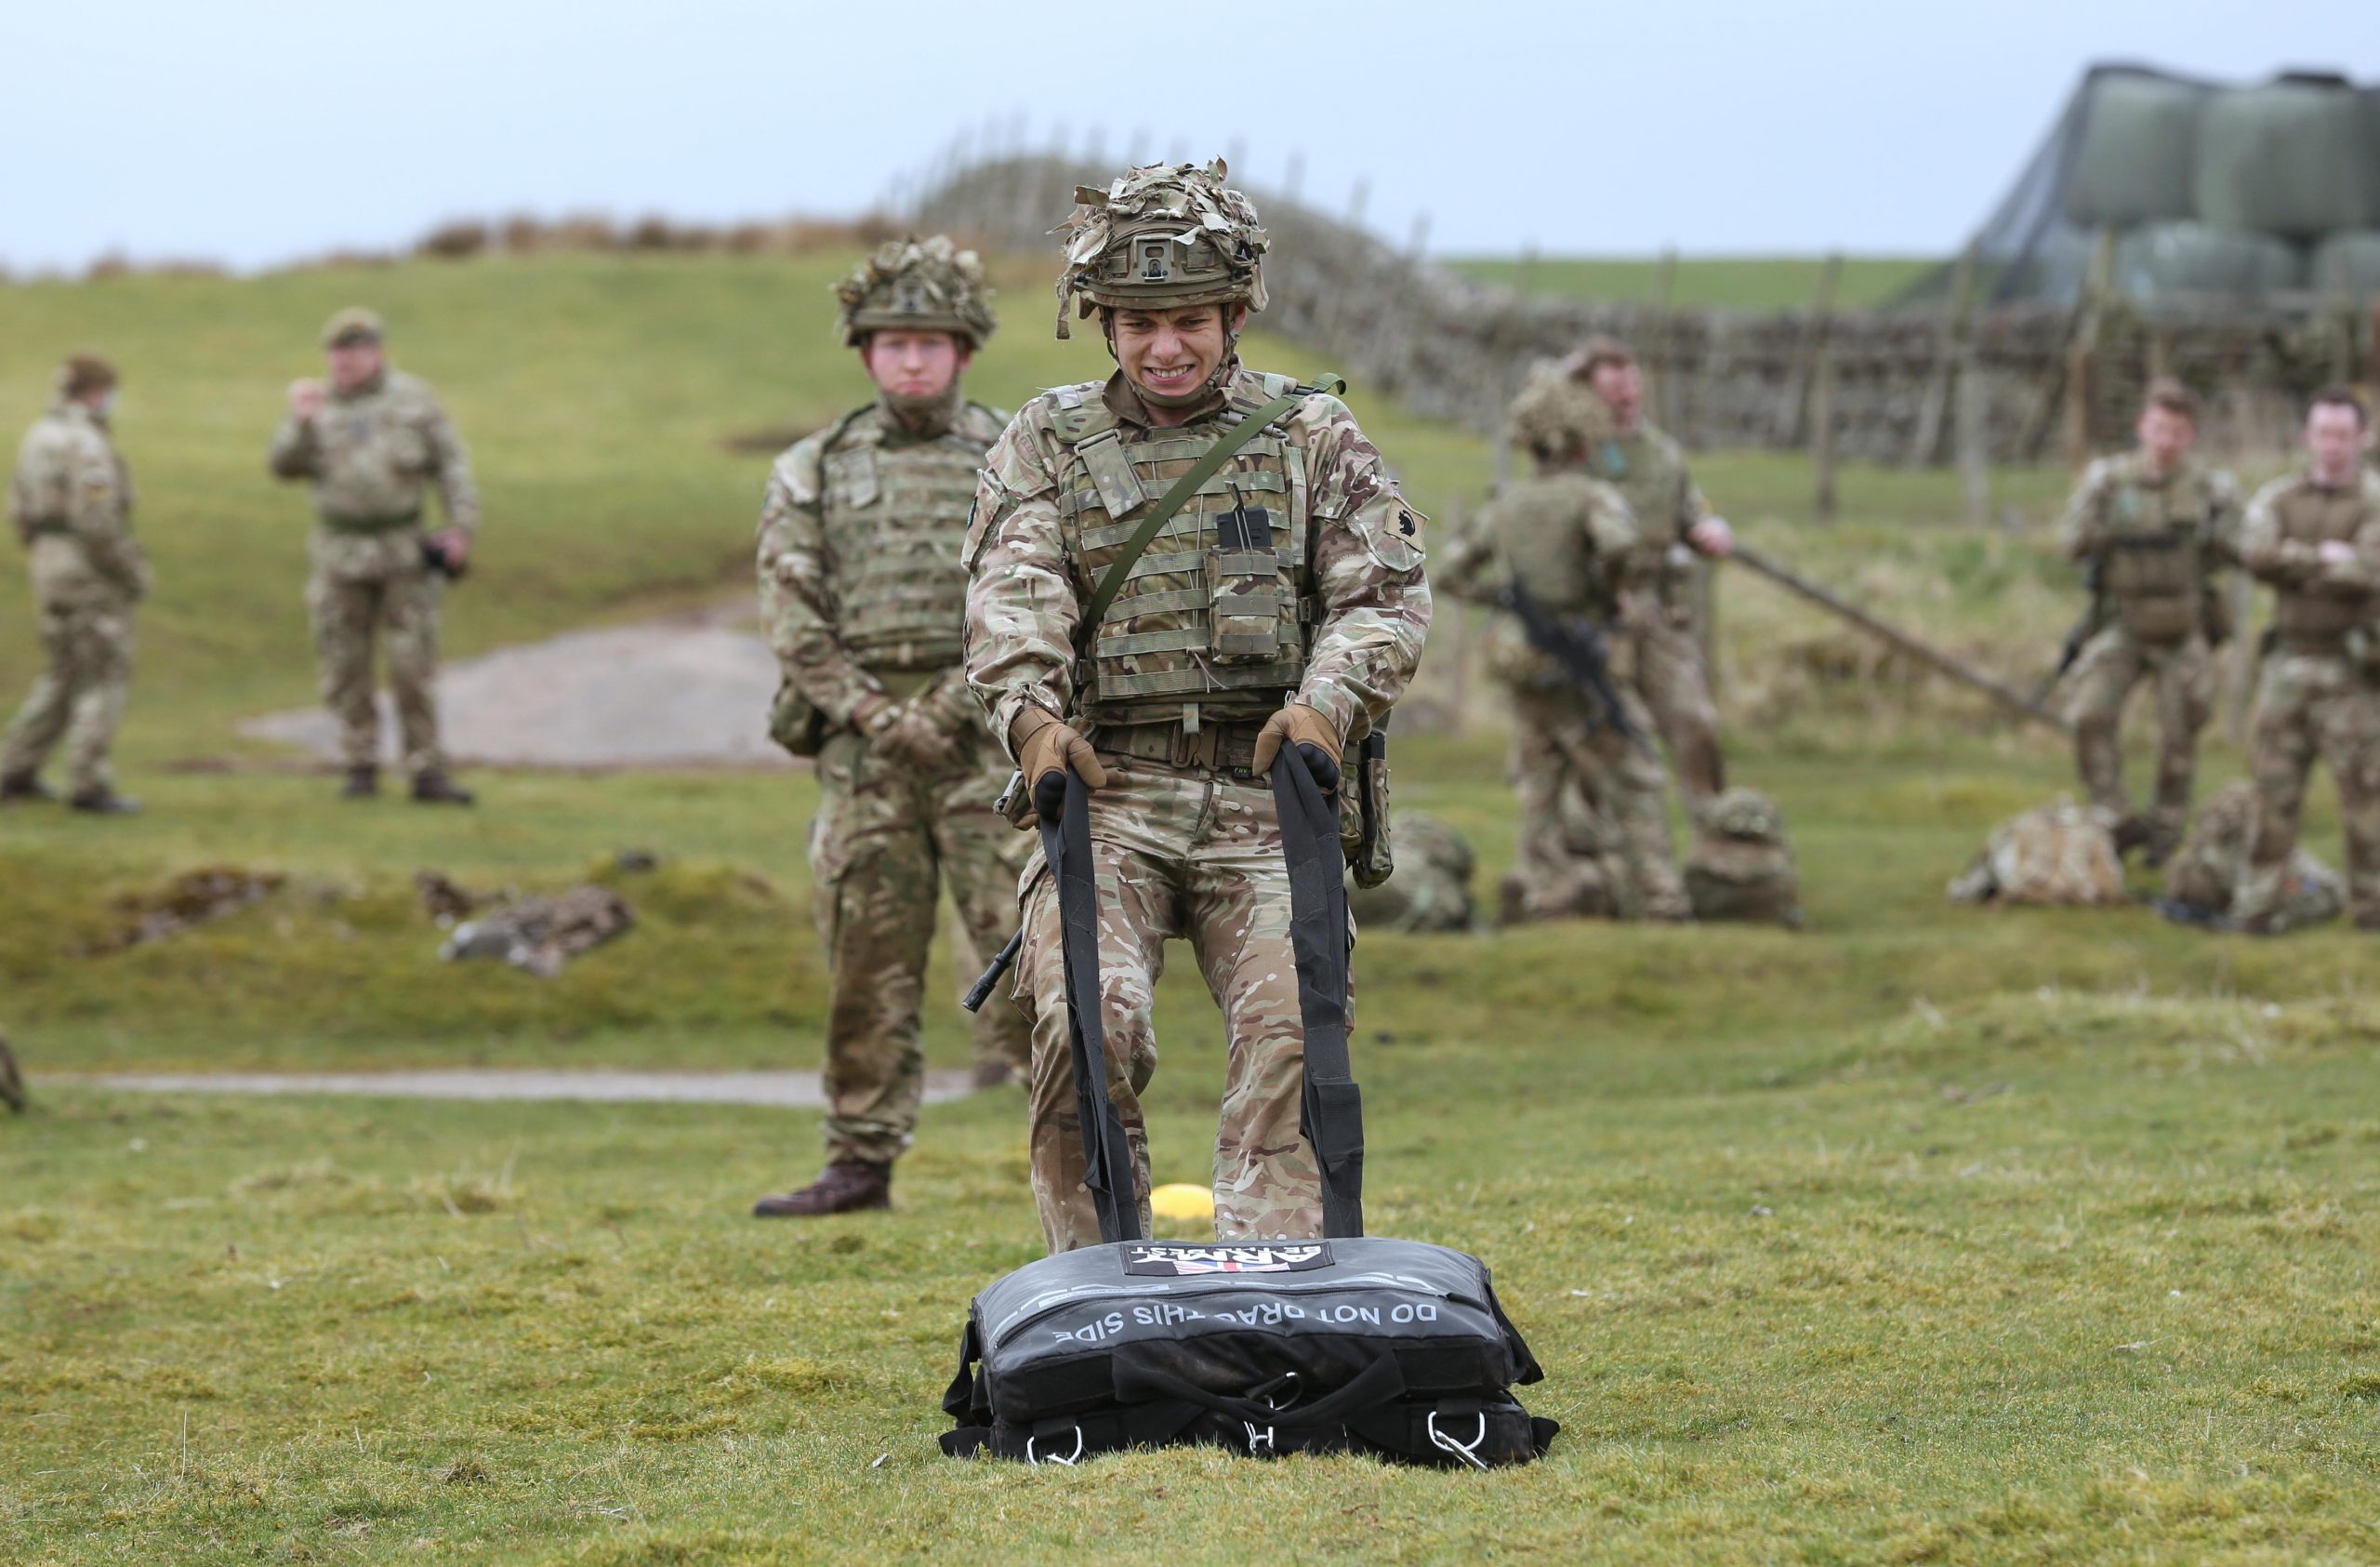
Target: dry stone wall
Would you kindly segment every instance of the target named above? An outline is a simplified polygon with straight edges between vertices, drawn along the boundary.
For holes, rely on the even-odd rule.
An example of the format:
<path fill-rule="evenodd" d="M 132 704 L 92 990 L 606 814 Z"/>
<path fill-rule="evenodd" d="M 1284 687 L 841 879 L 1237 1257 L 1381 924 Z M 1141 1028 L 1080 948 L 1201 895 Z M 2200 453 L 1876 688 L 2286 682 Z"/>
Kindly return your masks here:
<path fill-rule="evenodd" d="M 1309 206 L 1252 191 L 1271 235 L 1266 326 L 1312 351 L 1310 369 L 1337 368 L 1367 389 L 1394 392 L 1418 410 L 1490 432 L 1522 370 L 1601 332 L 1632 341 L 1647 367 L 1659 418 L 1692 447 L 1802 449 L 1816 444 L 1815 414 L 1829 411 L 1834 452 L 1843 459 L 1926 466 L 1952 461 L 1963 377 L 1980 387 L 1980 438 L 1992 460 L 2038 460 L 2079 445 L 2111 446 L 2125 441 L 2141 385 L 2161 369 L 2180 375 L 2208 398 L 2211 444 L 2243 453 L 2286 445 L 2298 403 L 2320 383 L 2363 374 L 2373 334 L 2369 306 L 2342 299 L 2259 307 L 2114 306 L 2105 312 L 2037 304 L 2001 305 L 1963 321 L 1953 306 L 1823 313 L 1677 310 L 1525 295 L 1462 277 Z M 1017 156 L 980 161 L 934 179 L 906 216 L 919 226 L 965 234 L 983 246 L 1055 254 L 1049 232 L 1067 215 L 1076 184 L 1104 181 L 1116 171 L 1048 156 Z"/>

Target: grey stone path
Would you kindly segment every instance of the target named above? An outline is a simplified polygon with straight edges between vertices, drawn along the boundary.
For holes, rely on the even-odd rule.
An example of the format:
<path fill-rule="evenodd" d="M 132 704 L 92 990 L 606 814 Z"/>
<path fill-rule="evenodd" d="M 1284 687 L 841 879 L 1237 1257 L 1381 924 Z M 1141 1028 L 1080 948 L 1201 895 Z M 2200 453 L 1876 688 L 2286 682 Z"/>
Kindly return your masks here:
<path fill-rule="evenodd" d="M 549 1069 L 454 1069 L 351 1073 L 45 1074 L 43 1081 L 54 1085 L 172 1093 L 304 1094 L 477 1100 L 555 1100 L 636 1103 L 667 1102 L 766 1106 L 791 1109 L 820 1109 L 825 1102 L 817 1071 L 677 1072 Z M 972 1074 L 962 1069 L 928 1071 L 924 1096 L 928 1103 L 948 1102 L 972 1092 Z"/>
<path fill-rule="evenodd" d="M 776 660 L 741 601 L 641 624 L 572 632 L 537 644 L 504 648 L 443 667 L 437 683 L 444 742 L 460 764 L 575 767 L 787 766 L 789 760 L 764 734 L 778 681 Z M 239 725 L 245 735 L 289 744 L 325 758 L 336 756 L 336 725 L 320 707 L 252 717 Z M 393 762 L 397 752 L 394 716 L 384 692 L 380 700 L 384 753 Z"/>

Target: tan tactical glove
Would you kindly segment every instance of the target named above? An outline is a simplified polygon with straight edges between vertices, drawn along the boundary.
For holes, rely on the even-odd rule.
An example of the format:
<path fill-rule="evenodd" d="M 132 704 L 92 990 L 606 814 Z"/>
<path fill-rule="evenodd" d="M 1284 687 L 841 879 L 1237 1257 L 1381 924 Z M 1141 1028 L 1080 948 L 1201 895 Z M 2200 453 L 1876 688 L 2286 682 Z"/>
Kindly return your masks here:
<path fill-rule="evenodd" d="M 1089 790 L 1105 788 L 1110 779 L 1089 742 L 1078 732 L 1043 710 L 1028 704 L 1021 710 L 1010 731 L 1013 750 L 1038 811 L 1044 818 L 1054 820 L 1063 809 L 1064 773 L 1069 764 Z"/>
<path fill-rule="evenodd" d="M 1335 726 L 1318 709 L 1292 701 L 1273 714 L 1261 730 L 1254 748 L 1253 770 L 1259 777 L 1267 777 L 1284 742 L 1298 745 L 1318 786 L 1326 792 L 1335 790 L 1340 781 L 1343 738 Z"/>

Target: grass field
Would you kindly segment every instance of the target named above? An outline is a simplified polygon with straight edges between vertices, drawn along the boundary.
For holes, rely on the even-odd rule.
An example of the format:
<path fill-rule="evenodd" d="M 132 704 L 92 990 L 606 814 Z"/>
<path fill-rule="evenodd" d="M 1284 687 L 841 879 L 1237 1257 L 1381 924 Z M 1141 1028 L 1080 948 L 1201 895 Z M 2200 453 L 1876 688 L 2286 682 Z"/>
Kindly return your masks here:
<path fill-rule="evenodd" d="M 2380 1022 L 2366 942 L 2337 929 L 2262 944 L 2179 931 L 2145 913 L 1993 915 L 1949 907 L 1940 891 L 1994 822 L 2066 787 L 2059 748 L 1870 660 L 1774 594 L 1729 583 L 1722 610 L 1738 772 L 1782 799 L 1800 853 L 1812 923 L 1803 934 L 1572 926 L 1487 938 L 1365 937 L 1356 955 L 1372 1228 L 1480 1253 L 1550 1374 L 1529 1401 L 1567 1428 L 1546 1464 L 1485 1479 L 1169 1453 L 1057 1473 L 947 1463 L 932 1445 L 966 1297 L 1038 1250 L 1012 1093 L 930 1109 L 891 1217 L 764 1228 L 744 1206 L 815 1168 L 810 1118 L 760 1110 L 145 1097 L 43 1082 L 34 1115 L 0 1123 L 0 1553 L 8 1561 L 1037 1560 L 1086 1547 L 1116 1560 L 1245 1560 L 1255 1531 L 1301 1560 L 1589 1556 L 1647 1561 L 2366 1560 L 2380 1558 Z M 29 418 L 54 351 L 90 341 L 126 362 L 126 435 L 161 578 L 125 751 L 149 816 L 113 824 L 25 809 L 0 815 L 0 1017 L 34 1071 L 496 1064 L 795 1067 L 814 1059 L 822 995 L 799 840 L 813 795 L 803 776 L 493 774 L 471 815 L 346 805 L 231 737 L 238 715 L 305 699 L 301 498 L 263 479 L 260 445 L 322 314 L 354 297 L 390 312 L 399 356 L 443 385 L 477 452 L 491 510 L 484 574 L 454 601 L 451 642 L 467 650 L 687 601 L 739 581 L 764 458 L 724 450 L 722 436 L 814 424 L 853 400 L 824 299 L 836 263 L 578 259 L 0 289 L 0 417 Z M 2025 529 L 1968 533 L 1943 477 L 1861 471 L 1846 476 L 1846 524 L 1811 525 L 1796 463 L 1727 456 L 1699 465 L 1707 488 L 1761 540 L 2015 674 L 2037 669 L 2072 602 L 2039 536 L 2063 474 L 2001 475 Z M 409 873 L 540 888 L 602 873 L 622 847 L 654 850 L 661 869 L 620 878 L 640 926 L 549 984 L 492 966 L 440 966 Z M 1158 998 L 1165 1058 L 1150 1097 L 1159 1180 L 1202 1179 L 1222 1061 L 1210 1003 L 1181 971 Z M 1489 886 L 1512 855 L 1497 736 L 1399 737 L 1397 797 L 1472 834 Z M 282 870 L 283 890 L 220 923 L 101 958 L 114 898 L 207 862 Z M 993 399 L 1099 368 L 1097 345 L 1043 342 L 1038 278 L 1021 272 L 976 390 Z M 1434 511 L 1482 487 L 1478 444 L 1373 407 L 1367 420 Z M 31 672 L 13 580 L 0 573 L 0 683 Z M 929 1056 L 964 1064 L 956 1013 L 934 1007 Z M 2316 848 L 2338 853 L 2328 790 L 2313 811 Z"/>
<path fill-rule="evenodd" d="M 1814 306 L 1824 264 L 1823 257 L 1683 257 L 1675 264 L 1670 303 L 1684 309 L 1723 308 L 1761 311 L 1806 310 Z M 1657 258 L 1540 257 L 1527 263 L 1527 283 L 1532 292 L 1607 301 L 1651 303 L 1659 297 L 1660 262 Z M 1845 257 L 1835 291 L 1837 306 L 1848 310 L 1884 305 L 1941 263 L 1928 257 Z M 1511 257 L 1452 259 L 1447 263 L 1460 272 L 1485 281 L 1512 285 L 1521 280 L 1524 263 Z"/>

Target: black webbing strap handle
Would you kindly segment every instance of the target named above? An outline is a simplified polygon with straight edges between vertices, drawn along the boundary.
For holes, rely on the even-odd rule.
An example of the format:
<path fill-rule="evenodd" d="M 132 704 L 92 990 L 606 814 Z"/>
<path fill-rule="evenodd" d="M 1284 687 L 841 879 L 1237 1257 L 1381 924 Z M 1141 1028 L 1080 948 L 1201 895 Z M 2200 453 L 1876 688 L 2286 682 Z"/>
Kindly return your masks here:
<path fill-rule="evenodd" d="M 1291 933 L 1303 1037 L 1301 1130 L 1315 1151 L 1322 1182 L 1323 1234 L 1327 1237 L 1361 1237 L 1364 1232 L 1361 1202 L 1364 1143 L 1359 1087 L 1353 1080 L 1348 1041 L 1350 983 L 1347 903 L 1336 803 L 1321 790 L 1296 744 L 1282 745 L 1271 774 L 1290 883 Z"/>
<path fill-rule="evenodd" d="M 1089 790 L 1079 777 L 1068 766 L 1064 811 L 1057 823 L 1042 817 L 1040 830 L 1046 862 L 1056 884 L 1069 1027 L 1069 1045 L 1086 1164 L 1085 1182 L 1092 1196 L 1104 1242 L 1143 1239 L 1133 1162 L 1126 1131 L 1109 1096 L 1098 955 L 1099 923 L 1097 876 L 1089 830 Z"/>
<path fill-rule="evenodd" d="M 1253 437 L 1312 395 L 1342 392 L 1346 383 L 1334 374 L 1318 377 L 1313 384 L 1295 386 L 1251 414 L 1228 431 L 1152 505 L 1098 583 L 1084 609 L 1081 622 L 1086 639 L 1095 639 L 1096 631 L 1121 591 L 1131 569 L 1164 525 Z"/>

